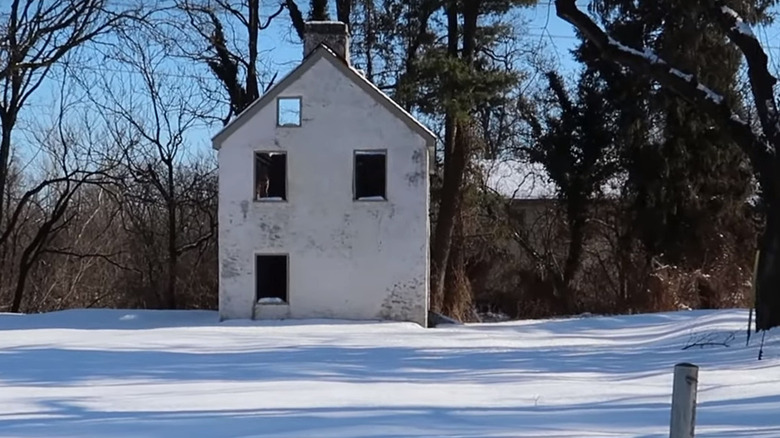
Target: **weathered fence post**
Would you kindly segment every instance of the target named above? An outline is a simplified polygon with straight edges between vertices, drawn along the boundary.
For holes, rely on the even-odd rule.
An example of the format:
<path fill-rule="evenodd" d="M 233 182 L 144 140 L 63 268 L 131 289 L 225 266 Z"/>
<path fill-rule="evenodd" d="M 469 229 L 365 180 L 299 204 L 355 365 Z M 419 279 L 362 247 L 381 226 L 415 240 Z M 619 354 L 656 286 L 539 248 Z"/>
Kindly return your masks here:
<path fill-rule="evenodd" d="M 699 366 L 688 363 L 680 363 L 675 365 L 674 371 L 671 415 L 670 438 L 694 438 L 696 402 Z"/>

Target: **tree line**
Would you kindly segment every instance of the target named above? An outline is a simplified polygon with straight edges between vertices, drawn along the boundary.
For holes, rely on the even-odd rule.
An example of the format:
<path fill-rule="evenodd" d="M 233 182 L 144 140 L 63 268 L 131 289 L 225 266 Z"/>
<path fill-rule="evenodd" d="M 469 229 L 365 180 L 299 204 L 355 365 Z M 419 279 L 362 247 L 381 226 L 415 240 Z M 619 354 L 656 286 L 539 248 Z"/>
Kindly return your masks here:
<path fill-rule="evenodd" d="M 225 125 L 275 83 L 280 73 L 263 49 L 274 25 L 288 29 L 292 39 L 302 40 L 306 19 L 336 19 L 350 26 L 352 62 L 374 83 L 439 134 L 436 173 L 432 180 L 431 287 L 433 309 L 466 322 L 491 317 L 531 317 L 592 312 L 614 313 L 752 305 L 753 274 L 758 247 L 757 322 L 765 329 L 780 321 L 772 291 L 779 287 L 775 256 L 780 234 L 774 227 L 778 194 L 775 146 L 780 143 L 772 65 L 750 26 L 770 23 L 775 0 L 709 2 L 684 0 L 592 0 L 584 10 L 573 0 L 558 0 L 546 6 L 531 0 L 275 0 L 161 0 L 149 3 L 138 0 L 14 0 L 0 16 L 0 128 L 0 310 L 41 311 L 71 307 L 216 308 L 218 287 L 216 165 L 214 155 L 195 146 L 194 138 Z M 576 69 L 561 70 L 542 39 L 531 38 L 522 13 L 533 7 L 548 7 L 577 30 Z M 549 199 L 512 198 L 488 185 L 491 163 L 509 166 L 522 176 L 536 170 L 553 190 Z"/>

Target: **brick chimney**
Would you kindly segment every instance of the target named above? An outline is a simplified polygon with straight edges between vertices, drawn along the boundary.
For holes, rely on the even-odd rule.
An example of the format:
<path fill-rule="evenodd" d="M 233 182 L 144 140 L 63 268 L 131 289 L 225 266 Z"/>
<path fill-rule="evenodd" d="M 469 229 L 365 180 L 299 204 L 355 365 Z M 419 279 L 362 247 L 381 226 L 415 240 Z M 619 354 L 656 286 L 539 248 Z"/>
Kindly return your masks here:
<path fill-rule="evenodd" d="M 321 44 L 325 44 L 326 46 L 349 64 L 350 62 L 349 43 L 350 43 L 348 27 L 345 23 L 338 21 L 309 21 L 305 23 L 304 44 L 304 51 L 303 56 L 306 57 Z"/>

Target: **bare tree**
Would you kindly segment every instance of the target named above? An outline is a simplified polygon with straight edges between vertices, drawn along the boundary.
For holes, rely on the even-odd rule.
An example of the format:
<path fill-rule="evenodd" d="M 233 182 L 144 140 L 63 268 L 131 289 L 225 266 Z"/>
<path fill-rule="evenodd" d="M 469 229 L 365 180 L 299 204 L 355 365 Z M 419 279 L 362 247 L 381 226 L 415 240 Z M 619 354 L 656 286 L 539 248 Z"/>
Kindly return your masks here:
<path fill-rule="evenodd" d="M 181 0 L 178 4 L 178 9 L 183 12 L 189 24 L 185 32 L 170 32 L 173 38 L 184 57 L 207 66 L 227 95 L 228 111 L 221 121 L 226 124 L 259 97 L 261 90 L 260 83 L 261 73 L 257 70 L 260 62 L 259 40 L 261 31 L 268 28 L 274 19 L 287 10 L 299 37 L 303 38 L 304 26 L 303 16 L 293 0 L 281 1 L 265 20 L 261 19 L 261 0 L 249 0 L 241 2 L 230 0 Z M 266 89 L 272 85 L 276 77 L 274 74 L 266 84 Z M 172 19 L 176 27 L 180 27 L 177 14 Z M 230 35 L 242 35 L 242 37 L 230 39 Z"/>
<path fill-rule="evenodd" d="M 768 70 L 768 58 L 764 49 L 740 14 L 722 2 L 715 2 L 706 12 L 714 26 L 718 27 L 742 53 L 747 65 L 754 110 L 760 122 L 760 128 L 753 129 L 742 113 L 721 93 L 701 83 L 695 75 L 677 68 L 649 50 L 640 51 L 624 45 L 612 38 L 587 15 L 578 9 L 575 0 L 556 0 L 555 5 L 558 16 L 575 26 L 599 52 L 604 58 L 651 78 L 707 113 L 714 119 L 728 127 L 734 140 L 749 158 L 760 186 L 766 221 L 766 225 L 760 245 L 761 249 L 757 268 L 756 301 L 756 331 L 767 330 L 780 325 L 780 264 L 780 259 L 777 255 L 780 248 L 780 163 L 777 152 L 780 145 L 780 120 L 774 86 L 778 80 Z"/>
<path fill-rule="evenodd" d="M 28 311 L 42 311 L 72 307 L 90 307 L 110 299 L 117 304 L 125 294 L 127 289 L 121 286 L 122 273 L 131 270 L 123 261 L 128 256 L 122 244 L 124 236 L 116 231 L 121 204 L 116 201 L 117 186 L 111 177 L 102 184 L 91 184 L 82 186 L 73 197 L 68 211 L 69 225 L 55 236 L 40 256 L 40 261 L 28 282 L 30 286 L 26 294 Z"/>
<path fill-rule="evenodd" d="M 25 181 L 15 182 L 17 190 L 8 192 L 7 205 L 9 214 L 5 228 L 0 236 L 0 245 L 10 251 L 11 256 L 5 260 L 16 266 L 8 266 L 5 272 L 15 275 L 10 311 L 16 312 L 20 310 L 27 292 L 29 280 L 47 257 L 49 262 L 57 256 L 102 257 L 92 249 L 82 253 L 76 250 L 62 238 L 79 225 L 76 220 L 83 217 L 79 213 L 79 206 L 74 202 L 85 188 L 90 187 L 100 190 L 114 183 L 110 173 L 115 162 L 98 159 L 97 149 L 102 148 L 102 142 L 94 138 L 88 130 L 69 123 L 70 106 L 64 103 L 66 97 L 62 96 L 53 124 L 47 127 L 40 119 L 37 128 L 32 130 L 30 145 L 38 150 L 38 159 L 30 163 L 25 174 Z M 34 307 L 32 300 L 28 300 L 27 308 Z M 40 289 L 41 282 L 32 286 Z"/>
<path fill-rule="evenodd" d="M 11 308 L 12 313 L 20 310 L 28 279 L 39 260 L 46 254 L 69 254 L 68 249 L 57 244 L 57 239 L 67 228 L 75 225 L 74 221 L 78 216 L 72 207 L 74 199 L 84 187 L 91 186 L 98 187 L 113 184 L 109 168 L 95 166 L 88 162 L 90 144 L 81 144 L 77 137 L 59 127 L 57 137 L 45 145 L 49 164 L 43 180 L 27 191 L 17 203 L 9 225 L 3 237 L 18 224 L 22 214 L 35 225 L 24 228 L 28 233 L 17 260 L 18 264 Z"/>
<path fill-rule="evenodd" d="M 2 91 L 0 98 L 0 218 L 2 225 L 0 231 L 3 236 L 10 235 L 13 225 L 19 218 L 8 220 L 5 197 L 12 153 L 12 135 L 21 111 L 31 96 L 42 84 L 52 69 L 69 53 L 102 35 L 107 33 L 127 19 L 140 16 L 140 8 L 124 10 L 110 9 L 108 0 L 85 0 L 81 1 L 61 0 L 13 0 L 8 10 L 0 15 L 0 87 Z M 22 199 L 26 202 L 41 191 L 37 191 Z M 5 269 L 0 267 L 0 282 Z M 44 184 L 40 190 L 49 185 Z"/>
<path fill-rule="evenodd" d="M 99 108 L 123 154 L 122 165 L 125 170 L 123 193 L 125 205 L 124 214 L 128 216 L 149 250 L 157 251 L 158 246 L 164 248 L 162 254 L 164 269 L 163 291 L 157 305 L 167 308 L 180 307 L 176 287 L 179 268 L 179 258 L 184 252 L 198 248 L 214 236 L 216 225 L 214 215 L 201 234 L 186 240 L 184 230 L 189 227 L 180 217 L 194 208 L 207 208 L 196 204 L 201 197 L 192 195 L 192 191 L 202 191 L 214 169 L 202 169 L 198 172 L 182 172 L 188 165 L 188 133 L 197 128 L 205 128 L 207 116 L 215 111 L 215 104 L 200 96 L 197 85 L 166 74 L 170 66 L 164 62 L 168 57 L 170 48 L 155 30 L 155 26 L 143 24 L 120 34 L 120 41 L 113 55 L 115 61 L 134 74 L 129 77 L 99 75 L 104 78 L 101 85 L 91 93 L 91 99 Z M 162 227 L 156 227 L 157 219 L 161 219 Z M 216 196 L 213 189 L 206 196 Z"/>

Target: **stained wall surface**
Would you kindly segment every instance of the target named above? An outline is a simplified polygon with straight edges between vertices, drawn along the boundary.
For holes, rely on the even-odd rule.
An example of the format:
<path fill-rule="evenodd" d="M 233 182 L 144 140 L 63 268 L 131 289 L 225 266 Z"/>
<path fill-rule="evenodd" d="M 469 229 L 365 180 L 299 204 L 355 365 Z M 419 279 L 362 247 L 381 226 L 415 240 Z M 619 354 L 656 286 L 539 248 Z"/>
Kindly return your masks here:
<path fill-rule="evenodd" d="M 242 318 L 308 318 L 379 319 L 417 322 L 424 326 L 427 321 L 429 274 L 429 158 L 425 139 L 341 72 L 329 59 L 322 57 L 277 97 L 301 96 L 301 127 L 276 127 L 276 101 L 268 104 L 226 138 L 219 149 L 219 204 L 220 314 L 223 319 Z M 387 201 L 353 201 L 354 154 L 355 150 L 387 150 Z M 254 274 L 254 254 L 284 254 L 289 256 L 289 291 L 287 304 L 257 304 Z M 259 151 L 284 151 L 287 155 L 287 202 L 254 202 L 254 153 Z"/>

